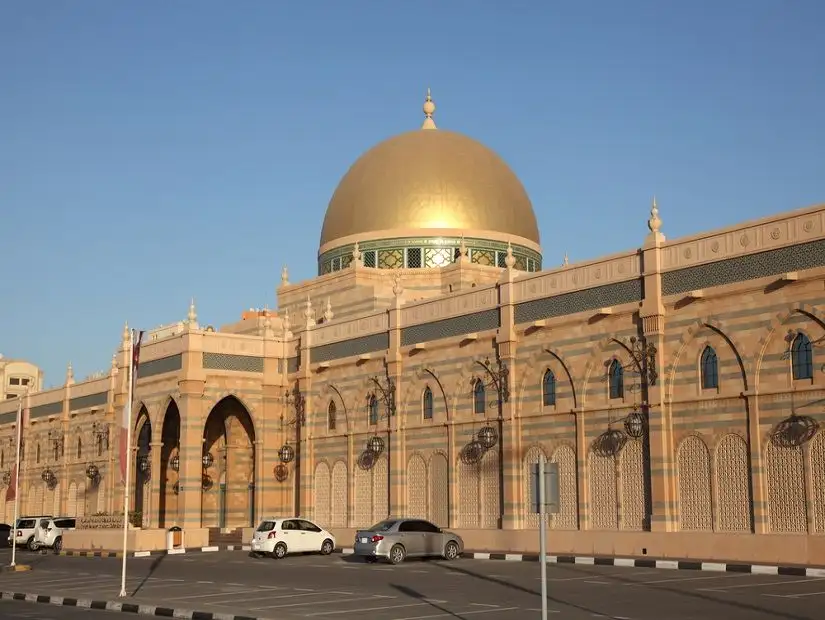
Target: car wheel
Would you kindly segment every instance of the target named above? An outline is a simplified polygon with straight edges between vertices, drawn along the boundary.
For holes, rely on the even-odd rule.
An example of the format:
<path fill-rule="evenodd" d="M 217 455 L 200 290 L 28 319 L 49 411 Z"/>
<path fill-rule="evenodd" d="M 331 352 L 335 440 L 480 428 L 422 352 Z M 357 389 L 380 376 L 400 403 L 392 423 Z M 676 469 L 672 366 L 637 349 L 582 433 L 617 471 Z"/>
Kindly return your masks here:
<path fill-rule="evenodd" d="M 322 544 L 320 551 L 322 555 L 330 555 L 334 550 L 334 544 L 330 539 L 326 539 Z"/>
<path fill-rule="evenodd" d="M 396 544 L 391 548 L 389 556 L 390 562 L 393 564 L 400 564 L 405 560 L 406 554 L 404 547 L 399 544 Z"/>
<path fill-rule="evenodd" d="M 458 558 L 459 554 L 459 548 L 456 542 L 450 540 L 445 547 L 444 551 L 444 555 L 445 559 L 450 560 L 454 560 Z"/>
<path fill-rule="evenodd" d="M 273 558 L 280 559 L 284 558 L 287 554 L 287 548 L 285 544 L 281 542 L 281 543 L 276 544 L 272 553 Z"/>
<path fill-rule="evenodd" d="M 59 553 L 62 549 L 63 545 L 62 541 L 62 537 L 58 537 L 57 539 L 56 537 L 53 547 L 53 549 L 55 553 Z"/>
<path fill-rule="evenodd" d="M 27 546 L 28 551 L 36 551 L 37 549 L 37 544 L 33 536 L 28 539 L 26 547 Z"/>

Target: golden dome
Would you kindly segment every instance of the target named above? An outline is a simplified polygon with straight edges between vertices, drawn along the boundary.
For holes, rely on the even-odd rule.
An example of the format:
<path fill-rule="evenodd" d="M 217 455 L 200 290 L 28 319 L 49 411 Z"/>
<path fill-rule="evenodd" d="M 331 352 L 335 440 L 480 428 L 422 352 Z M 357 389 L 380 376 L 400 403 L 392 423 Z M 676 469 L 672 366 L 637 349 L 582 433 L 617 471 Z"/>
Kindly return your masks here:
<path fill-rule="evenodd" d="M 520 237 L 539 244 L 538 225 L 530 200 L 518 178 L 500 157 L 479 142 L 458 133 L 436 129 L 431 117 L 435 107 L 429 95 L 424 108 L 426 119 L 422 129 L 404 133 L 381 142 L 361 156 L 346 173 L 335 191 L 326 212 L 320 242 L 322 247 L 333 241 L 381 231 L 409 230 L 438 229 L 442 235 L 445 228 L 460 234 L 464 231 L 487 231 Z"/>

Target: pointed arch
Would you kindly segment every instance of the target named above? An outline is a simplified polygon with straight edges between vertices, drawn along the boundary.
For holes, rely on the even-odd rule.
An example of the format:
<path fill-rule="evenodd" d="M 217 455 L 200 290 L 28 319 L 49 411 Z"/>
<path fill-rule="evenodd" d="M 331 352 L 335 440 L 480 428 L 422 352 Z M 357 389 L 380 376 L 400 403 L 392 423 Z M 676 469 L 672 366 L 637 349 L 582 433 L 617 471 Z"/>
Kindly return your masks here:
<path fill-rule="evenodd" d="M 753 369 L 751 364 L 746 361 L 743 355 L 742 343 L 735 338 L 725 324 L 714 317 L 705 317 L 697 321 L 684 332 L 680 339 L 671 363 L 667 366 L 664 372 L 668 393 L 673 393 L 676 376 L 680 369 L 680 363 L 689 346 L 702 336 L 703 331 L 708 330 L 715 336 L 719 337 L 733 355 L 739 369 L 742 383 L 741 390 L 748 390 L 752 382 Z M 694 366 L 693 377 L 701 377 L 701 363 L 697 374 Z M 689 363 L 695 365 L 698 358 L 694 357 Z M 719 348 L 715 346 L 714 351 L 718 356 Z"/>
<path fill-rule="evenodd" d="M 380 418 L 380 403 L 375 393 L 370 393 L 368 396 L 368 404 L 367 408 L 368 418 L 368 426 L 377 426 Z"/>
<path fill-rule="evenodd" d="M 793 339 L 791 343 L 790 350 L 792 377 L 795 380 L 813 379 L 813 345 L 809 337 L 803 331 L 799 331 Z"/>
<path fill-rule="evenodd" d="M 609 379 L 609 367 L 613 360 L 617 360 L 623 368 L 632 368 L 638 372 L 642 372 L 631 355 L 629 338 L 623 339 L 611 336 L 603 339 L 593 346 L 587 362 L 579 391 L 581 395 L 581 406 L 585 405 L 589 385 L 596 393 L 604 394 L 605 383 L 598 383 L 599 387 L 591 386 L 591 382 Z"/>
<path fill-rule="evenodd" d="M 551 368 L 546 369 L 542 378 L 542 405 L 545 407 L 555 407 L 556 403 L 556 379 L 555 374 Z"/>
<path fill-rule="evenodd" d="M 610 364 L 608 370 L 609 396 L 610 399 L 623 399 L 625 394 L 624 375 L 624 368 L 618 359 L 614 358 Z"/>
<path fill-rule="evenodd" d="M 472 399 L 472 413 L 475 415 L 486 415 L 486 389 L 483 381 L 479 379 L 476 379 L 473 384 Z"/>
<path fill-rule="evenodd" d="M 814 306 L 804 303 L 796 303 L 787 311 L 777 314 L 772 320 L 763 337 L 759 340 L 758 349 L 754 366 L 754 375 L 757 381 L 761 375 L 763 364 L 771 364 L 771 356 L 767 353 L 774 345 L 777 337 L 784 340 L 785 334 L 776 332 L 783 332 L 783 328 L 797 315 L 801 315 L 805 317 L 820 330 L 825 331 L 825 316 Z M 783 342 L 780 353 L 787 354 L 787 349 Z M 811 330 L 805 330 L 809 335 Z M 780 350 L 774 349 L 774 354 Z"/>
<path fill-rule="evenodd" d="M 570 366 L 561 353 L 556 349 L 547 347 L 535 352 L 525 360 L 518 362 L 520 368 L 524 368 L 526 371 L 520 372 L 521 380 L 518 387 L 519 401 L 519 410 L 523 410 L 523 401 L 535 386 L 541 385 L 543 376 L 532 372 L 532 369 L 552 369 L 556 380 L 556 394 L 557 406 L 562 406 L 566 395 L 566 391 L 569 385 L 571 402 L 569 407 L 574 410 L 578 405 L 578 390 Z"/>
<path fill-rule="evenodd" d="M 439 376 L 435 369 L 429 366 L 422 365 L 414 368 L 412 373 L 405 373 L 405 388 L 403 398 L 399 405 L 399 407 L 409 424 L 417 424 L 421 421 L 423 412 L 423 391 L 429 387 L 433 397 L 432 407 L 433 415 L 432 419 L 441 419 L 441 411 L 443 406 L 444 422 L 451 418 L 449 397 Z"/>
<path fill-rule="evenodd" d="M 330 398 L 327 408 L 327 431 L 331 432 L 336 431 L 337 427 L 337 407 L 334 400 Z"/>
<path fill-rule="evenodd" d="M 320 390 L 317 396 L 315 410 L 324 411 L 326 416 L 325 425 L 328 431 L 345 432 L 352 430 L 348 407 L 346 401 L 342 392 L 336 384 L 332 383 L 326 383 Z M 335 429 L 329 429 L 329 423 L 330 407 L 334 404 L 336 420 Z"/>

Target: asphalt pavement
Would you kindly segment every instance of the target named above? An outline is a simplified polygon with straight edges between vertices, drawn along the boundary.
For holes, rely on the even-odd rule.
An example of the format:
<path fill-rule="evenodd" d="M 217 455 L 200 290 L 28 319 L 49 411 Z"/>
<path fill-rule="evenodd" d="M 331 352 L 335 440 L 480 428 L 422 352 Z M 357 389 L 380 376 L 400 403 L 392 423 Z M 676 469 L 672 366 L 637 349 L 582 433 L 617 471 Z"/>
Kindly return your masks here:
<path fill-rule="evenodd" d="M 74 608 L 22 602 L 6 601 L 0 601 L 0 620 L 113 620 L 111 612 L 78 608 Z"/>
<path fill-rule="evenodd" d="M 451 619 L 508 620 L 540 617 L 540 566 L 535 563 L 494 560 L 408 561 L 398 566 L 366 564 L 350 556 L 296 556 L 280 560 L 251 558 L 244 552 L 216 552 L 128 559 L 130 601 L 147 605 L 284 620 L 314 618 L 336 620 L 410 620 Z M 579 564 L 547 566 L 550 620 L 582 620 L 597 617 L 628 620 L 821 620 L 825 591 L 825 577 L 804 577 L 741 573 L 631 568 Z M 0 590 L 99 600 L 118 600 L 121 560 L 113 558 L 86 558 L 23 554 L 18 561 L 32 565 L 32 572 L 0 574 Z M 8 563 L 5 550 L 0 552 L 0 562 Z"/>

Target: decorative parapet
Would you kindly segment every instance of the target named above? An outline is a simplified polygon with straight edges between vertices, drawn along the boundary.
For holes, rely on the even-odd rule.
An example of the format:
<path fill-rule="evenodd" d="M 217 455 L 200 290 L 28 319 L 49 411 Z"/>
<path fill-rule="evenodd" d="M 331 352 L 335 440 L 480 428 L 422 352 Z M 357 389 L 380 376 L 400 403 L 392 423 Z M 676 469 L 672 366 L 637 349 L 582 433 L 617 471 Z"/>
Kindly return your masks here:
<path fill-rule="evenodd" d="M 256 336 L 233 334 L 229 334 L 218 332 L 204 332 L 202 335 L 202 351 L 206 353 L 240 355 L 257 356 L 259 357 L 264 355 L 264 339 L 260 336 Z"/>
<path fill-rule="evenodd" d="M 825 205 L 818 205 L 795 213 L 765 218 L 741 225 L 671 241 L 662 246 L 662 270 L 678 269 L 783 247 L 813 241 L 825 237 Z"/>
<path fill-rule="evenodd" d="M 389 328 L 388 315 L 386 310 L 350 320 L 334 321 L 328 324 L 321 324 L 313 329 L 311 343 L 313 348 L 340 341 L 349 340 L 382 332 L 386 332 Z"/>
<path fill-rule="evenodd" d="M 637 251 L 632 252 L 609 256 L 601 259 L 580 264 L 564 266 L 554 270 L 520 276 L 514 282 L 514 304 L 611 284 L 641 277 L 641 260 Z"/>
<path fill-rule="evenodd" d="M 183 320 L 178 322 L 166 325 L 162 325 L 151 330 L 145 335 L 145 342 L 150 343 L 170 337 L 178 335 L 184 332 L 186 326 Z"/>
<path fill-rule="evenodd" d="M 498 288 L 493 285 L 482 288 L 475 288 L 465 292 L 451 293 L 442 297 L 434 298 L 406 304 L 401 311 L 401 326 L 404 327 L 417 324 L 433 322 L 492 309 L 496 308 L 498 304 Z"/>

